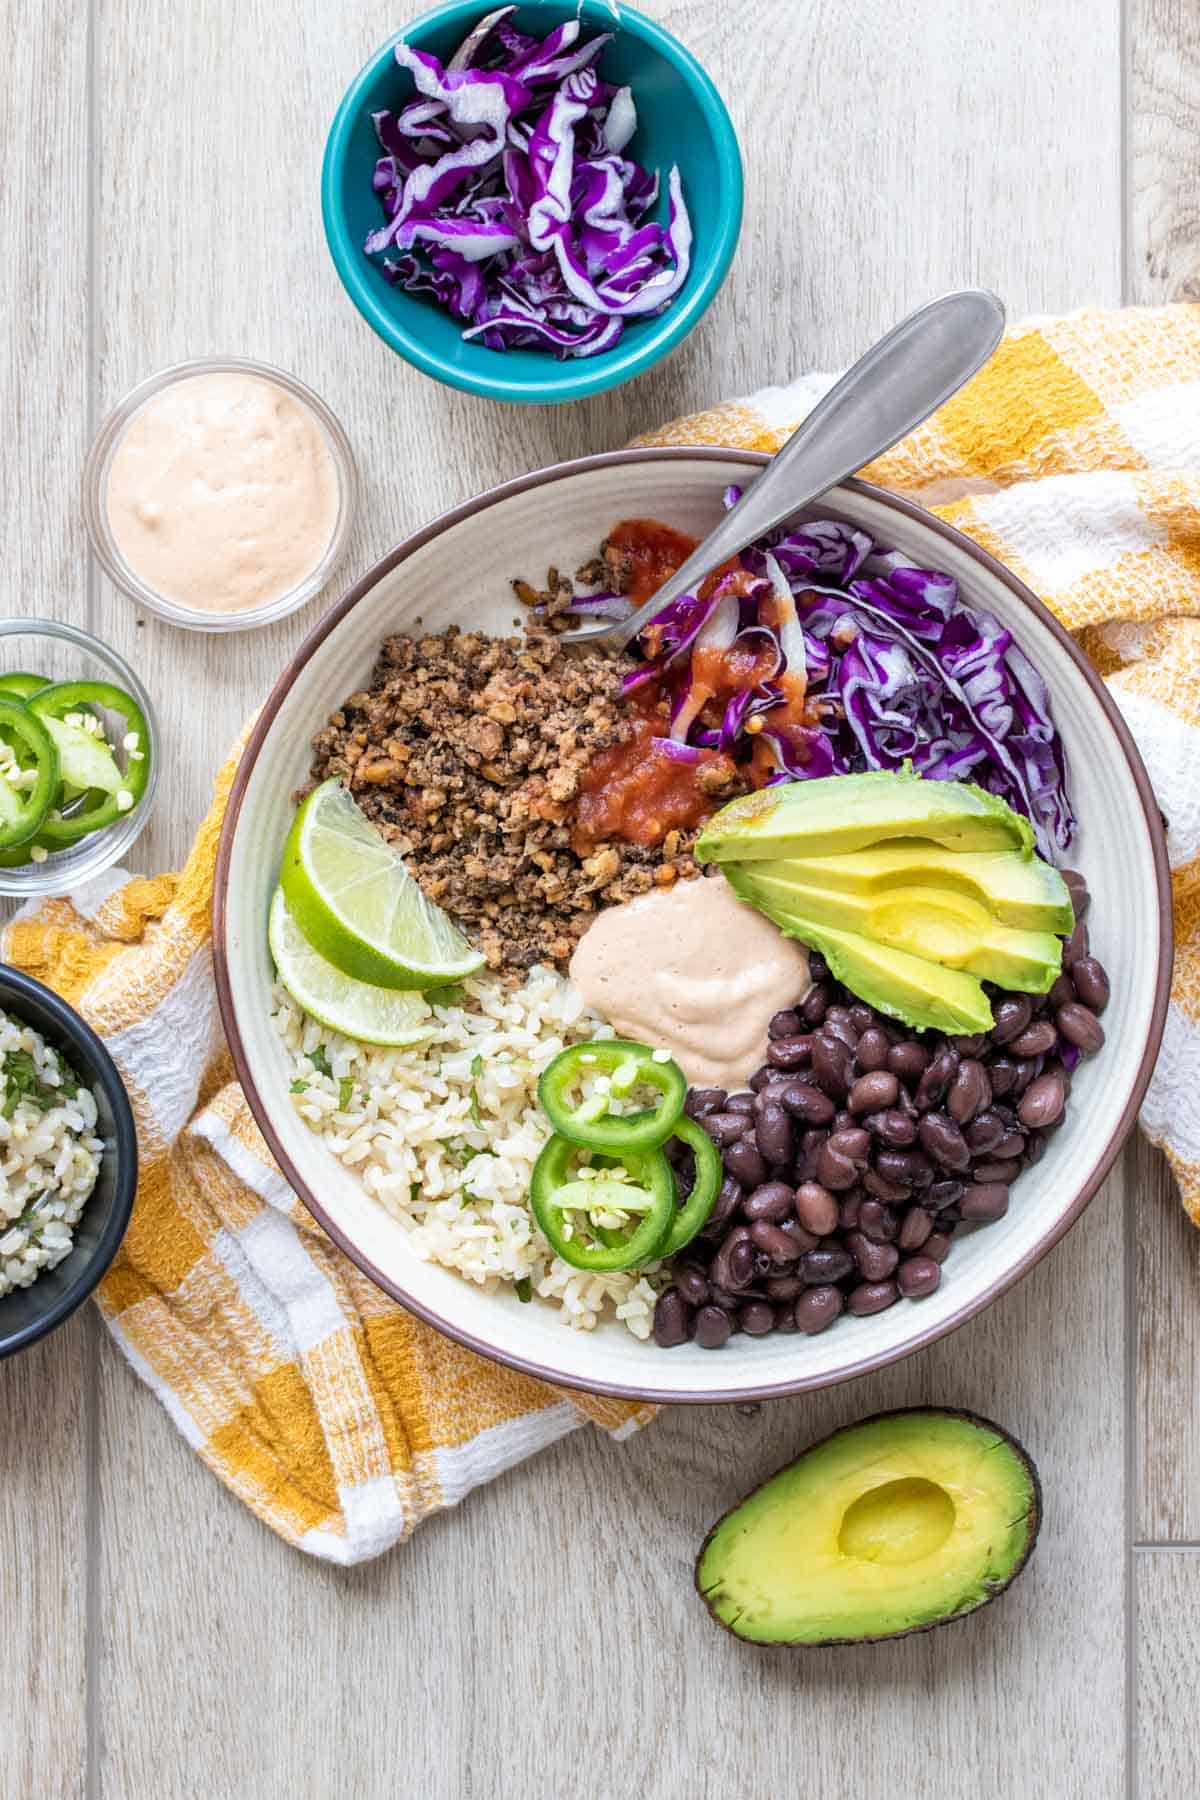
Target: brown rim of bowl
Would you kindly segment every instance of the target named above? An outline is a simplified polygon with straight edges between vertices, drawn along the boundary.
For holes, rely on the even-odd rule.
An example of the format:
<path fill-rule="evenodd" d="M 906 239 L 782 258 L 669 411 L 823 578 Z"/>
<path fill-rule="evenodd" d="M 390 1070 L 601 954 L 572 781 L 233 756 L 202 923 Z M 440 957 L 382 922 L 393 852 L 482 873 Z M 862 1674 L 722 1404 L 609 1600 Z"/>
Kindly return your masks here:
<path fill-rule="evenodd" d="M 798 1376 L 770 1384 L 748 1383 L 733 1390 L 702 1390 L 684 1394 L 655 1388 L 576 1379 L 569 1383 L 541 1363 L 500 1352 L 398 1289 L 330 1219 L 284 1151 L 252 1079 L 234 1013 L 225 948 L 225 896 L 233 838 L 251 771 L 284 697 L 317 647 L 377 582 L 432 539 L 498 501 L 590 469 L 658 461 L 741 463 L 748 468 L 763 467 L 770 459 L 765 453 L 705 446 L 682 446 L 608 452 L 552 465 L 501 484 L 436 517 L 383 556 L 316 625 L 279 678 L 256 720 L 235 774 L 222 827 L 215 870 L 213 917 L 215 979 L 221 1016 L 238 1078 L 259 1126 L 282 1171 L 310 1213 L 345 1254 L 387 1294 L 439 1332 L 484 1357 L 556 1386 L 642 1403 L 687 1404 L 745 1403 L 834 1386 L 904 1359 L 963 1325 L 1021 1279 L 1075 1224 L 1103 1182 L 1134 1123 L 1153 1070 L 1165 1022 L 1173 958 L 1172 903 L 1165 834 L 1150 781 L 1126 723 L 1098 675 L 1062 625 L 1024 584 L 978 544 L 912 501 L 855 478 L 841 484 L 919 522 L 961 548 L 994 576 L 1055 635 L 1084 677 L 1119 742 L 1134 777 L 1153 848 L 1159 903 L 1158 974 L 1150 1029 L 1131 1095 L 1088 1178 L 1066 1212 L 1011 1269 L 1000 1275 L 984 1293 L 898 1350 L 865 1355 L 836 1376 Z"/>

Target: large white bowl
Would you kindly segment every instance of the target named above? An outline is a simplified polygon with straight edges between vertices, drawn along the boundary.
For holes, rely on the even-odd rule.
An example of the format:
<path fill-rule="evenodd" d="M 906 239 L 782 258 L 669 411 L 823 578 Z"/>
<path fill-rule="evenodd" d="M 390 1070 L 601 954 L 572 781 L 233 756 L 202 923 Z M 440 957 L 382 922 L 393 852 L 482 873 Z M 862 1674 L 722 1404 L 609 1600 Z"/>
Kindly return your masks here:
<path fill-rule="evenodd" d="M 315 628 L 267 701 L 240 766 L 225 822 L 217 874 L 215 932 L 218 979 L 225 1030 L 251 1106 L 287 1178 L 330 1235 L 381 1288 L 440 1330 L 488 1356 L 566 1386 L 663 1401 L 744 1400 L 828 1385 L 897 1359 L 956 1327 L 1017 1281 L 1077 1219 L 1100 1184 L 1135 1118 L 1162 1035 L 1171 957 L 1169 884 L 1161 823 L 1142 764 L 1117 711 L 1066 633 L 1015 578 L 966 539 L 915 507 L 861 483 L 849 482 L 813 511 L 849 519 L 923 564 L 952 573 L 967 597 L 998 615 L 1046 677 L 1067 751 L 1081 833 L 1072 857 L 1091 883 L 1093 943 L 1113 979 L 1105 1050 L 1076 1077 L 1068 1118 L 1037 1168 L 1021 1177 L 1008 1217 L 957 1242 L 935 1295 L 863 1320 L 844 1318 L 823 1336 L 738 1337 L 716 1354 L 689 1344 L 666 1352 L 637 1341 L 615 1321 L 587 1334 L 569 1330 L 552 1308 L 489 1294 L 412 1254 L 403 1229 L 372 1201 L 296 1116 L 288 1096 L 288 1071 L 267 1018 L 272 975 L 267 943 L 267 910 L 296 789 L 308 775 L 311 736 L 343 698 L 367 680 L 383 637 L 416 624 L 511 630 L 516 616 L 508 578 L 582 563 L 621 516 L 650 516 L 701 536 L 716 522 L 726 484 L 746 481 L 766 459 L 752 453 L 670 448 L 599 456 L 523 476 L 448 513 L 390 552 Z"/>

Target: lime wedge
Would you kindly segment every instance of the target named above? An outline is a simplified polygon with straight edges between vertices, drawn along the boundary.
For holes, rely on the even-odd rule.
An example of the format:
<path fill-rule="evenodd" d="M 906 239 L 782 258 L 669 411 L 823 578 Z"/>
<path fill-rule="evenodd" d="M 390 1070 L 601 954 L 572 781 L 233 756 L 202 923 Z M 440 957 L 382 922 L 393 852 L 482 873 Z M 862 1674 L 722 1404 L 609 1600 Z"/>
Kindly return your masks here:
<path fill-rule="evenodd" d="M 365 983 L 395 990 L 426 989 L 460 981 L 482 967 L 485 957 L 474 949 L 441 909 L 427 900 L 401 860 L 334 778 L 315 789 L 297 813 L 284 848 L 279 882 L 294 920 L 311 947 L 344 974 Z"/>
<path fill-rule="evenodd" d="M 297 1004 L 318 1022 L 347 1037 L 364 1042 L 389 1046 L 406 1046 L 426 1040 L 431 1034 L 430 1007 L 421 995 L 408 991 L 388 989 L 355 980 L 341 972 L 312 948 L 292 917 L 281 888 L 276 888 L 269 916 L 269 944 L 280 981 Z"/>

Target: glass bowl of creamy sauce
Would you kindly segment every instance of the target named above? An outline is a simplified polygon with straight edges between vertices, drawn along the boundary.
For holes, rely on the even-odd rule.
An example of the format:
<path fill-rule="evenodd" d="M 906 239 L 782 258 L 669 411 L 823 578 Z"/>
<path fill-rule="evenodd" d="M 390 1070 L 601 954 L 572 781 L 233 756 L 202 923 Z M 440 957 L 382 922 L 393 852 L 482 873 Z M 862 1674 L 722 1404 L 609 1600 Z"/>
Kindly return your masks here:
<path fill-rule="evenodd" d="M 242 358 L 213 358 L 180 364 L 153 375 L 133 389 L 106 419 L 90 451 L 84 473 L 83 510 L 94 551 L 111 580 L 135 601 L 179 626 L 208 631 L 240 630 L 273 622 L 302 607 L 328 583 L 345 550 L 355 511 L 356 479 L 351 447 L 336 417 L 313 391 L 282 370 Z"/>

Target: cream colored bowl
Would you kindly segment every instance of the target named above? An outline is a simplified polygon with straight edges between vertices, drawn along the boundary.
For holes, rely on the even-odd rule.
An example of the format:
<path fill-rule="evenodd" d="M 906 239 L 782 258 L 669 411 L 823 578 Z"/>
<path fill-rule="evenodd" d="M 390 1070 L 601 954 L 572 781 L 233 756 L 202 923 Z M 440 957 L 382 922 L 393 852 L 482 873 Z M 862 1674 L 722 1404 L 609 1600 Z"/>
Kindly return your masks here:
<path fill-rule="evenodd" d="M 1021 1178 L 1007 1218 L 957 1241 L 936 1294 L 865 1319 L 844 1318 L 822 1336 L 736 1337 L 718 1353 L 688 1345 L 663 1352 L 611 1321 L 592 1333 L 575 1333 L 551 1308 L 480 1290 L 412 1253 L 402 1228 L 372 1201 L 296 1116 L 288 1096 L 289 1071 L 267 1019 L 272 973 L 267 944 L 267 911 L 295 790 L 308 775 L 311 735 L 345 696 L 367 680 L 383 637 L 417 624 L 511 630 L 516 616 L 508 578 L 582 563 L 621 516 L 651 516 L 700 537 L 718 518 L 724 486 L 749 479 L 765 459 L 752 453 L 675 449 L 619 453 L 557 466 L 512 481 L 438 519 L 389 553 L 314 630 L 271 694 L 244 755 L 227 813 L 218 867 L 215 918 L 217 972 L 225 1029 L 249 1102 L 282 1167 L 311 1212 L 364 1271 L 412 1312 L 485 1355 L 567 1386 L 664 1401 L 744 1400 L 828 1385 L 904 1356 L 964 1322 L 1023 1275 L 1076 1220 L 1099 1185 L 1135 1119 L 1161 1037 L 1170 967 L 1169 887 L 1161 822 L 1139 757 L 1115 708 L 1069 638 L 1020 583 L 970 542 L 911 505 L 863 484 L 849 482 L 813 513 L 840 515 L 922 563 L 953 574 L 967 597 L 998 615 L 1046 677 L 1068 755 L 1081 832 L 1072 856 L 1093 888 L 1093 942 L 1113 981 L 1105 1051 L 1075 1079 L 1069 1116 L 1039 1165 Z"/>

